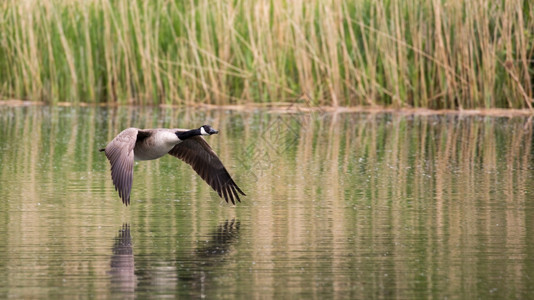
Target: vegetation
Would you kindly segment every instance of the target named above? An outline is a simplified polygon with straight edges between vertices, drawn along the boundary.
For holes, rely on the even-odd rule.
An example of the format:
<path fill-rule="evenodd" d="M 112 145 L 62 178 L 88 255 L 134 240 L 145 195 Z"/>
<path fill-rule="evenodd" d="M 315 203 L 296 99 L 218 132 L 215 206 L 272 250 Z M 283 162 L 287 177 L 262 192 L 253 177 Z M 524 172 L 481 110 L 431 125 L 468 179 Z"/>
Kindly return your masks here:
<path fill-rule="evenodd" d="M 59 101 L 155 104 L 235 104 L 289 102 L 305 102 L 312 105 L 349 106 L 376 106 L 442 108 L 531 108 L 534 89 L 534 2 L 526 0 L 484 1 L 451 0 L 447 1 L 353 0 L 270 1 L 222 0 L 211 1 L 127 0 L 7 0 L 0 2 L 0 98 L 41 100 L 52 103 Z"/>

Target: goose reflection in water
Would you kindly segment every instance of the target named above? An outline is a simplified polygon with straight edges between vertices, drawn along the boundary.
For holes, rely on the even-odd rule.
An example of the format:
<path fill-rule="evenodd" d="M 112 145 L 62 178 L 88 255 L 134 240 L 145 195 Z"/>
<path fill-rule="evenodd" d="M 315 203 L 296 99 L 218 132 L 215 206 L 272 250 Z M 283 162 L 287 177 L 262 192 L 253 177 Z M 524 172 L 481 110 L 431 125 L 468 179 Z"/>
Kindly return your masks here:
<path fill-rule="evenodd" d="M 135 265 L 129 224 L 123 224 L 114 240 L 114 244 L 112 250 L 111 262 L 110 264 L 111 268 L 110 272 L 111 278 L 111 285 L 114 292 L 131 293 L 135 292 L 135 287 L 137 283 L 137 279 L 135 273 Z"/>
<path fill-rule="evenodd" d="M 210 267 L 214 267 L 224 262 L 227 254 L 231 251 L 231 246 L 237 241 L 239 236 L 240 222 L 233 220 L 227 220 L 221 224 L 212 232 L 208 235 L 209 239 L 196 248 L 192 257 L 188 260 L 183 260 L 183 263 L 188 264 L 193 267 L 190 273 L 188 272 L 179 275 L 180 280 L 190 280 L 201 283 L 205 280 L 205 272 L 210 270 Z"/>
<path fill-rule="evenodd" d="M 176 287 L 176 279 L 190 284 L 189 289 L 186 293 L 192 296 L 202 296 L 205 292 L 209 273 L 219 266 L 223 264 L 228 254 L 232 252 L 231 247 L 239 238 L 240 222 L 233 219 L 222 222 L 211 233 L 206 236 L 208 239 L 195 248 L 191 255 L 186 257 L 180 257 L 168 260 L 164 264 L 179 273 L 173 275 L 166 272 L 162 272 L 156 267 L 142 266 L 136 273 L 130 228 L 130 224 L 125 224 L 119 229 L 119 233 L 114 239 L 111 260 L 111 284 L 113 292 L 133 295 L 141 285 L 145 291 L 147 286 L 164 284 L 168 287 Z M 156 265 L 161 265 L 161 257 L 155 258 Z"/>

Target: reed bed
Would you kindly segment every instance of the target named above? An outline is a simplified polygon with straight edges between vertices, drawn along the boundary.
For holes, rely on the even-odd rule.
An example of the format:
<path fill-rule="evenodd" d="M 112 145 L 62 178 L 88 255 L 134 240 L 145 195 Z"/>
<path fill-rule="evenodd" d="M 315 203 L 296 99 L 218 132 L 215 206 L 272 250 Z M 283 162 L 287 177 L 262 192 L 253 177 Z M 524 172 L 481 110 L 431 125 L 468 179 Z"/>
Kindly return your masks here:
<path fill-rule="evenodd" d="M 531 108 L 534 82 L 534 3 L 526 0 L 488 1 L 476 0 L 427 1 L 313 0 L 228 1 L 69 0 L 7 0 L 0 3 L 0 98 L 37 100 L 53 103 L 60 101 L 148 104 L 213 104 L 217 105 L 279 102 L 304 103 L 309 105 L 415 107 L 438 109 L 497 108 Z"/>

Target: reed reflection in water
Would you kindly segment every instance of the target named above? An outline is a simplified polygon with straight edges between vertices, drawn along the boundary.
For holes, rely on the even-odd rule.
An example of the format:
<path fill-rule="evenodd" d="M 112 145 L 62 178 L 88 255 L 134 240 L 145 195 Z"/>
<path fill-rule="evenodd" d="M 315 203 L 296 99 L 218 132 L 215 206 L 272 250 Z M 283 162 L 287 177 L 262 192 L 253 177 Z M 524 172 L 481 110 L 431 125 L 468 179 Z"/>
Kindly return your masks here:
<path fill-rule="evenodd" d="M 533 293 L 534 217 L 533 191 L 532 126 L 530 118 L 444 115 L 358 114 L 241 112 L 218 110 L 198 112 L 161 108 L 140 108 L 0 107 L 0 283 L 0 297 L 48 297 L 80 295 L 179 296 L 270 298 L 284 297 L 347 298 L 527 298 Z M 236 208 L 225 204 L 187 165 L 171 157 L 136 164 L 131 206 L 123 207 L 113 187 L 106 158 L 98 150 L 125 127 L 174 127 L 191 128 L 208 123 L 221 132 L 209 142 L 247 195 Z"/>

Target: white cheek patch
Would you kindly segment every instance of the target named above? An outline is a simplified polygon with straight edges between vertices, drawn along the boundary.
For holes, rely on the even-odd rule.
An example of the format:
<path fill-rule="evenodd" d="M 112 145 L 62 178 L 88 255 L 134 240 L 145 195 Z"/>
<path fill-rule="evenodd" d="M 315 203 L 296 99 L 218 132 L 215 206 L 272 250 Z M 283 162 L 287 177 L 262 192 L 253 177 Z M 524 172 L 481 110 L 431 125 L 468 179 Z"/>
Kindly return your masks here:
<path fill-rule="evenodd" d="M 204 127 L 201 127 L 200 129 L 201 135 L 210 135 L 205 131 Z"/>

